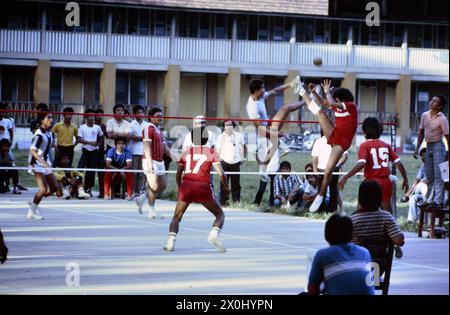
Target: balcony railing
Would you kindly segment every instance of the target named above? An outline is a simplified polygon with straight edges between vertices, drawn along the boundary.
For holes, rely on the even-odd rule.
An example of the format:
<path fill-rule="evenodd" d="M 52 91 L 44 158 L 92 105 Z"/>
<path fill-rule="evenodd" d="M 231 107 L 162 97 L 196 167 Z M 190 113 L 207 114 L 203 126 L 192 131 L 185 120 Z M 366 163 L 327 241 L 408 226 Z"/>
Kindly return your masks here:
<path fill-rule="evenodd" d="M 277 67 L 284 66 L 288 68 L 305 65 L 311 66 L 314 58 L 321 57 L 323 61 L 323 67 L 333 67 L 345 72 L 347 68 L 380 69 L 397 74 L 406 69 L 413 73 L 432 75 L 449 76 L 449 50 L 396 47 L 367 46 L 326 44 L 255 41 L 207 39 L 172 37 L 140 36 L 132 35 L 39 31 L 0 29 L 0 53 L 21 53 L 54 55 L 56 59 L 62 60 L 66 55 L 81 56 L 89 61 L 102 61 L 107 57 L 114 57 L 135 62 L 135 58 L 141 58 L 143 63 L 150 63 L 154 60 L 177 60 L 181 63 L 195 63 L 207 66 L 229 66 L 233 64 L 240 64 L 269 67 Z"/>

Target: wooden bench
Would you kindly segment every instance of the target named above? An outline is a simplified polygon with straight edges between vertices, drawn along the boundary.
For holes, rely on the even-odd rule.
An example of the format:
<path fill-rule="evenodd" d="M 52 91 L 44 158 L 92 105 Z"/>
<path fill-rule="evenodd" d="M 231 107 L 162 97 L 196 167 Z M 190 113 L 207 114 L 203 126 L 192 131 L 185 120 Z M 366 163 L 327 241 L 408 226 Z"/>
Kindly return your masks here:
<path fill-rule="evenodd" d="M 445 216 L 449 214 L 448 208 L 444 207 L 436 207 L 427 205 L 425 206 L 419 206 L 420 211 L 419 226 L 418 233 L 418 237 L 422 237 L 422 232 L 428 230 L 430 239 L 434 239 L 438 234 L 446 235 L 448 231 L 444 228 L 444 222 Z M 430 228 L 424 228 L 424 219 L 426 214 L 430 214 Z M 436 218 L 440 219 L 439 220 L 438 226 L 436 226 Z"/>

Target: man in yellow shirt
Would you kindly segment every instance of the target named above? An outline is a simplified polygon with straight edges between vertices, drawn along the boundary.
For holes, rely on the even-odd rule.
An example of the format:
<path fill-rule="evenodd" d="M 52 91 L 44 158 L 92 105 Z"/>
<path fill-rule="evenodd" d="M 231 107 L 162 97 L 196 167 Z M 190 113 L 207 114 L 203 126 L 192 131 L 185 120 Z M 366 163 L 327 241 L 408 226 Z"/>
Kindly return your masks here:
<path fill-rule="evenodd" d="M 63 189 L 63 195 L 65 199 L 75 198 L 82 199 L 89 199 L 90 195 L 83 190 L 83 184 L 84 174 L 81 172 L 75 171 L 59 171 L 54 174 L 56 179 Z M 65 168 L 70 168 L 69 163 L 69 158 L 66 154 L 61 154 L 58 163 L 59 166 Z"/>
<path fill-rule="evenodd" d="M 57 144 L 55 152 L 55 161 L 59 161 L 61 155 L 67 155 L 70 160 L 70 166 L 72 166 L 73 159 L 74 153 L 74 148 L 76 144 L 76 138 L 78 135 L 78 130 L 76 126 L 72 122 L 72 118 L 74 111 L 72 107 L 67 107 L 63 109 L 64 116 L 63 114 L 64 120 L 54 125 L 52 129 L 52 134 L 57 136 Z"/>

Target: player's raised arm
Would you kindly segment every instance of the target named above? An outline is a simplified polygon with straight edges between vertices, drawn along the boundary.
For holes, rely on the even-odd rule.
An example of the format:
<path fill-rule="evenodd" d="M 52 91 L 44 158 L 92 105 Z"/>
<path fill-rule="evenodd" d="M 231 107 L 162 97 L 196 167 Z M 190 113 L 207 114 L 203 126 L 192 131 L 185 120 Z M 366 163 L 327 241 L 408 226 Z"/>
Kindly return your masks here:
<path fill-rule="evenodd" d="M 340 190 L 344 190 L 343 189 L 348 179 L 356 174 L 362 170 L 365 166 L 366 162 L 362 161 L 358 161 L 358 162 L 353 168 L 350 172 L 349 172 L 339 181 L 338 186 Z"/>

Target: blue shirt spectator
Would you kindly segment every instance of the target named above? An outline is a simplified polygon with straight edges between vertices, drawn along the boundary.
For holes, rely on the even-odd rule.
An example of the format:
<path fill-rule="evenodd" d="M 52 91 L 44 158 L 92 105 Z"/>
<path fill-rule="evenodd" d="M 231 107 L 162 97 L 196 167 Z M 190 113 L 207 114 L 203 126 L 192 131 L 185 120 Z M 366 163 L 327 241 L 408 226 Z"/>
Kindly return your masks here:
<path fill-rule="evenodd" d="M 318 283 L 325 282 L 325 293 L 332 295 L 375 295 L 374 287 L 366 285 L 366 279 L 370 270 L 371 257 L 369 251 L 363 247 L 351 243 L 334 245 L 320 250 L 316 254 L 313 261 L 311 271 L 309 278 L 309 283 Z"/>
<path fill-rule="evenodd" d="M 131 163 L 132 159 L 132 154 L 126 147 L 122 153 L 117 152 L 116 148 L 113 147 L 108 150 L 106 157 L 106 161 L 111 161 L 111 165 L 115 167 L 120 169 L 125 167 L 127 162 Z"/>

